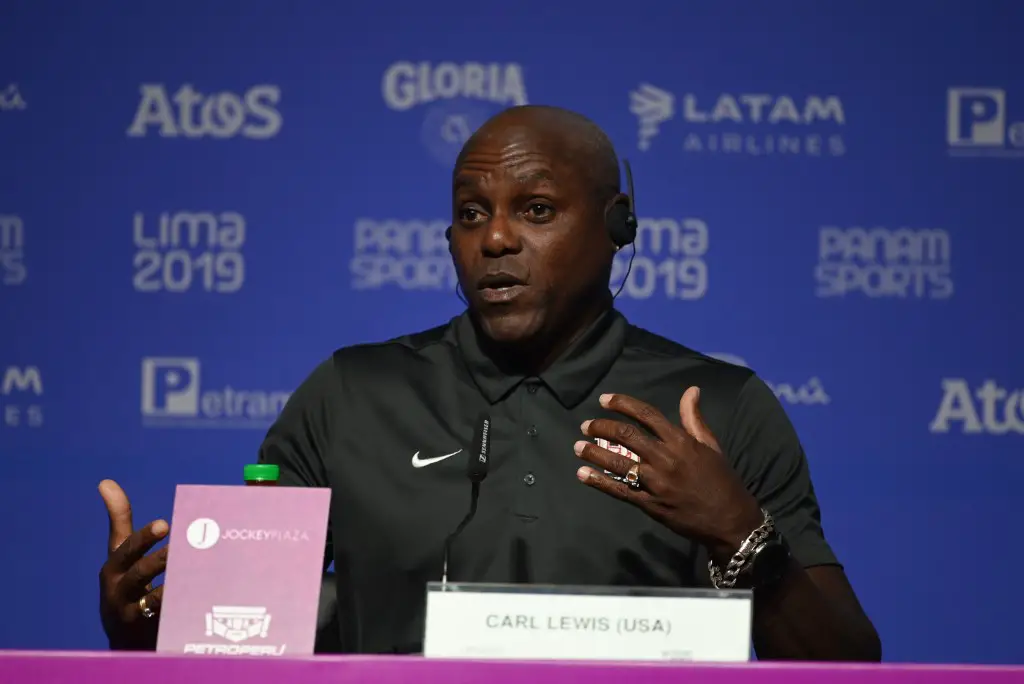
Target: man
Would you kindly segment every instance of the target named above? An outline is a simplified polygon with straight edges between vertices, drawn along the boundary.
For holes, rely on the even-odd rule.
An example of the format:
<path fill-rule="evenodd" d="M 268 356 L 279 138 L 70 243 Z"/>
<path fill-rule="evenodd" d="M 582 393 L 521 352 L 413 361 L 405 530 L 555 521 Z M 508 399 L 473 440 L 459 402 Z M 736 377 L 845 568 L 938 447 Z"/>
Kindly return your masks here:
<path fill-rule="evenodd" d="M 794 431 L 775 395 L 749 370 L 714 360 L 630 325 L 613 307 L 608 284 L 617 239 L 631 216 L 628 197 L 619 192 L 618 160 L 606 135 L 586 118 L 557 108 L 529 106 L 506 110 L 486 123 L 466 144 L 454 168 L 450 249 L 469 310 L 446 325 L 383 343 L 339 349 L 299 387 L 261 446 L 260 461 L 280 464 L 282 485 L 331 487 L 333 495 L 327 560 L 335 559 L 342 647 L 346 652 L 417 652 L 422 640 L 425 583 L 440 578 L 444 538 L 467 512 L 469 492 L 465 461 L 476 418 L 485 409 L 491 417 L 491 471 L 481 487 L 478 514 L 453 547 L 448 575 L 453 581 L 652 586 L 748 586 L 755 590 L 754 643 L 759 659 L 880 660 L 880 642 L 824 537 L 806 460 Z M 169 529 L 162 520 L 133 533 L 128 500 L 117 485 L 107 480 L 100 486 L 111 517 L 111 555 L 101 574 L 103 620 L 113 648 L 153 648 L 160 594 L 146 585 L 165 568 L 166 550 L 143 556 Z"/>

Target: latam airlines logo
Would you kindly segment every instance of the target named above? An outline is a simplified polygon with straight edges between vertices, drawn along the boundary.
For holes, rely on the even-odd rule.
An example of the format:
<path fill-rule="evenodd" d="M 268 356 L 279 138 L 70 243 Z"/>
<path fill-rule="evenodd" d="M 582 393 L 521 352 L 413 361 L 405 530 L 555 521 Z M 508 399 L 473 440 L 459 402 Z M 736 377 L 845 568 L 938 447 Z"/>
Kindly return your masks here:
<path fill-rule="evenodd" d="M 947 138 L 948 152 L 951 156 L 968 157 L 1005 157 L 1024 158 L 1024 120 L 1013 120 L 1007 116 L 1007 95 L 1005 90 L 996 88 L 960 87 L 947 89 Z"/>
<path fill-rule="evenodd" d="M 648 83 L 642 83 L 629 94 L 629 110 L 637 117 L 639 124 L 637 147 L 643 151 L 650 150 L 653 138 L 660 134 L 662 126 L 681 114 L 682 150 L 683 154 L 771 156 L 839 157 L 846 154 L 846 146 L 842 133 L 847 121 L 842 99 L 835 94 L 755 93 L 684 93 L 678 99 L 674 93 Z"/>
<path fill-rule="evenodd" d="M 443 62 L 437 63 L 398 61 L 389 66 L 382 75 L 381 90 L 385 105 L 392 111 L 406 112 L 418 106 L 426 106 L 420 135 L 422 144 L 437 162 L 447 167 L 452 166 L 464 143 L 490 116 L 507 107 L 528 104 L 524 75 L 521 65 L 515 63 Z"/>
<path fill-rule="evenodd" d="M 277 136 L 283 124 L 283 116 L 277 108 L 281 98 L 281 90 L 277 85 L 265 84 L 253 86 L 241 95 L 230 92 L 203 93 L 187 82 L 171 94 L 164 84 L 150 83 L 140 85 L 140 100 L 126 135 L 131 138 L 143 138 L 154 132 L 161 138 L 224 139 L 239 137 L 264 141 Z"/>

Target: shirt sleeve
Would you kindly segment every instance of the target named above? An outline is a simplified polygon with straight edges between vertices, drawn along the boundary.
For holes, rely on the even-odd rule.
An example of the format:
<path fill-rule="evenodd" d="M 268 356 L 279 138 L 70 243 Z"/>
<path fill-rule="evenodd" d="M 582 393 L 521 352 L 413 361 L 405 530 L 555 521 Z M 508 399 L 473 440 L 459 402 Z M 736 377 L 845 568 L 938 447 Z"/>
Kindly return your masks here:
<path fill-rule="evenodd" d="M 805 567 L 840 564 L 824 536 L 820 510 L 811 479 L 808 461 L 797 434 L 782 405 L 769 387 L 757 376 L 751 375 L 740 391 L 730 422 L 727 445 L 723 445 L 748 489 L 774 518 L 778 528 L 788 543 L 795 558 Z"/>
<path fill-rule="evenodd" d="M 333 358 L 321 363 L 303 382 L 289 398 L 280 415 L 270 428 L 260 448 L 258 462 L 277 465 L 280 469 L 279 486 L 316 487 L 331 487 L 324 460 L 329 452 L 334 412 L 333 400 L 337 393 L 339 377 Z M 328 524 L 324 563 L 325 570 L 333 560 L 333 548 L 331 528 Z"/>

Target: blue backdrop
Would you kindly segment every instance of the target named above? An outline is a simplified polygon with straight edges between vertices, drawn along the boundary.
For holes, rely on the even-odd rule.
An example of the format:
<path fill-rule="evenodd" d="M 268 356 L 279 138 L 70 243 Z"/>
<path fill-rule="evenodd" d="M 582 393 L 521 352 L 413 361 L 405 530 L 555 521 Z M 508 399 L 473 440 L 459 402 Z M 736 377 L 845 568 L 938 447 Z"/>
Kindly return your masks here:
<path fill-rule="evenodd" d="M 450 166 L 463 140 L 483 119 L 506 105 L 528 102 L 563 105 L 595 118 L 634 165 L 640 226 L 636 258 L 618 305 L 636 323 L 701 350 L 743 360 L 776 389 L 803 437 L 823 506 L 825 528 L 882 636 L 888 660 L 1024 662 L 1018 623 L 1024 604 L 1014 584 L 1024 558 L 1017 525 L 1021 499 L 1024 372 L 1010 341 L 1022 333 L 1019 309 L 1024 125 L 1023 4 L 1014 0 L 812 2 L 808 1 L 443 3 L 397 0 L 371 3 L 6 1 L 0 9 L 0 452 L 5 487 L 0 514 L 6 522 L 0 648 L 101 648 L 96 576 L 105 554 L 106 516 L 95 486 L 105 476 L 119 480 L 132 498 L 138 524 L 170 514 L 175 483 L 236 483 L 286 394 L 334 348 L 434 326 L 461 311 L 443 238 L 450 215 Z"/>

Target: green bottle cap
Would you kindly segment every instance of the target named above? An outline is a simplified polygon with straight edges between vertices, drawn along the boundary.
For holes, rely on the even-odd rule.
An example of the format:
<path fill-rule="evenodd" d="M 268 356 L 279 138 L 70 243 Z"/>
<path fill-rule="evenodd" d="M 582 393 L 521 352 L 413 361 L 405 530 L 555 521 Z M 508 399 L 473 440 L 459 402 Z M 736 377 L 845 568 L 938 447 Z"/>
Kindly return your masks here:
<path fill-rule="evenodd" d="M 249 464 L 244 466 L 243 477 L 246 482 L 255 481 L 278 481 L 280 471 L 279 466 L 270 464 Z"/>

